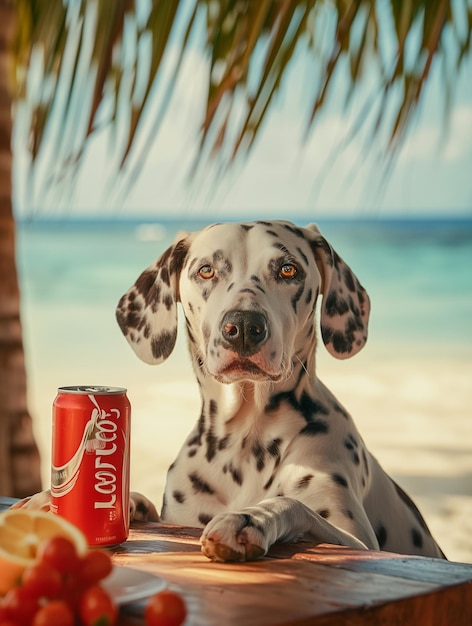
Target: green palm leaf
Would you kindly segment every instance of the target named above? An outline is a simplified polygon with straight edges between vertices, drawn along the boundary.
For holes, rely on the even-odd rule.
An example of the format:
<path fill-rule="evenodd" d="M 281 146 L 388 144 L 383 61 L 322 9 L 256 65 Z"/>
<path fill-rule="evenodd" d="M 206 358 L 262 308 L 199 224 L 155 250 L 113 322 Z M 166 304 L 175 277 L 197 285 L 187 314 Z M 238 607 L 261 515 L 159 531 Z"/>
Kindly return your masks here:
<path fill-rule="evenodd" d="M 399 147 L 422 96 L 430 71 L 437 58 L 457 72 L 471 50 L 472 0 L 392 0 L 381 3 L 371 0 L 264 0 L 187 0 L 149 0 L 148 5 L 137 0 L 81 0 L 75 3 L 59 0 L 17 0 L 18 30 L 15 46 L 16 97 L 26 102 L 29 118 L 30 151 L 33 162 L 37 159 L 55 122 L 59 128 L 55 153 L 59 156 L 53 177 L 59 179 L 62 168 L 79 164 L 89 136 L 98 128 L 112 127 L 117 168 L 124 169 L 133 153 L 144 118 L 150 117 L 152 132 L 134 156 L 133 174 L 140 167 L 166 114 L 181 67 L 190 47 L 198 43 L 208 56 L 206 108 L 201 127 L 199 158 L 215 159 L 228 167 L 238 155 L 246 155 L 252 148 L 273 101 L 298 54 L 304 54 L 313 66 L 313 100 L 306 127 L 309 131 L 322 108 L 327 107 L 334 76 L 345 71 L 348 103 L 359 91 L 365 66 L 376 69 L 380 89 L 372 100 L 372 109 L 377 111 L 371 129 L 373 136 L 387 127 L 386 151 L 392 153 Z M 178 50 L 171 77 L 166 76 L 166 60 L 172 47 Z M 445 82 L 445 105 L 450 104 L 454 78 Z M 124 140 L 118 129 L 125 124 Z M 326 32 L 334 33 L 326 44 Z M 156 93 L 161 95 L 156 105 Z"/>

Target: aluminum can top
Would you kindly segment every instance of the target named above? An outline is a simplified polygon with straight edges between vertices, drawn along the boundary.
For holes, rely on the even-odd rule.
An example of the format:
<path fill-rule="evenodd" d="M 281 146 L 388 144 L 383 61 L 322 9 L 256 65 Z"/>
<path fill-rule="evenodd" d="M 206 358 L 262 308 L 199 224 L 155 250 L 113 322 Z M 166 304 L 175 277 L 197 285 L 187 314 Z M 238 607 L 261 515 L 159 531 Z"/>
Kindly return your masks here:
<path fill-rule="evenodd" d="M 80 394 L 105 395 L 121 395 L 126 393 L 128 389 L 120 387 L 100 386 L 89 385 L 91 386 L 70 386 L 58 387 L 58 393 Z"/>

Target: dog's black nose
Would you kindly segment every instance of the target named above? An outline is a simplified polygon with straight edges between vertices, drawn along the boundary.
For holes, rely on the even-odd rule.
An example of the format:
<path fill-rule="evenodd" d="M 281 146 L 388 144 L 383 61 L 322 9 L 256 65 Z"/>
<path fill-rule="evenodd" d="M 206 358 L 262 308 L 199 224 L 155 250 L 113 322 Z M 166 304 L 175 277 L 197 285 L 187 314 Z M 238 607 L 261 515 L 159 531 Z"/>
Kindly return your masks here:
<path fill-rule="evenodd" d="M 222 335 L 228 346 L 242 356 L 248 356 L 256 352 L 258 348 L 268 337 L 268 326 L 266 317 L 261 312 L 251 311 L 239 311 L 235 310 L 227 313 L 222 320 L 221 329 Z"/>

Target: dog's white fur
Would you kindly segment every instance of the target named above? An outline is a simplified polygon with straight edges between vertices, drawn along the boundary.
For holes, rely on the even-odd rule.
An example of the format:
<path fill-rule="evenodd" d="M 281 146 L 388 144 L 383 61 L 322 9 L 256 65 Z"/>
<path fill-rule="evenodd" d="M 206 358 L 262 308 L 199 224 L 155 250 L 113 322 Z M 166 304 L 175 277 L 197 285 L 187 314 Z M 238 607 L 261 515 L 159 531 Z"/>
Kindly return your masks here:
<path fill-rule="evenodd" d="M 414 504 L 384 471 L 366 448 L 352 418 L 316 376 L 315 361 L 317 314 L 322 338 L 329 352 L 339 359 L 352 356 L 365 345 L 370 305 L 368 296 L 353 273 L 314 226 L 299 228 L 286 221 L 234 224 L 218 224 L 193 234 L 182 233 L 165 253 L 143 273 L 119 303 L 117 315 L 120 326 L 137 355 L 148 363 L 160 363 L 171 354 L 177 335 L 177 305 L 180 301 L 186 321 L 190 352 L 202 397 L 201 416 L 169 470 L 161 517 L 164 522 L 204 527 L 201 540 L 204 553 L 213 560 L 251 560 L 266 553 L 272 543 L 281 540 L 302 540 L 439 557 L 444 557 Z M 132 494 L 133 517 L 157 519 L 153 505 L 139 494 Z M 49 506 L 45 492 L 28 501 L 27 506 Z"/>

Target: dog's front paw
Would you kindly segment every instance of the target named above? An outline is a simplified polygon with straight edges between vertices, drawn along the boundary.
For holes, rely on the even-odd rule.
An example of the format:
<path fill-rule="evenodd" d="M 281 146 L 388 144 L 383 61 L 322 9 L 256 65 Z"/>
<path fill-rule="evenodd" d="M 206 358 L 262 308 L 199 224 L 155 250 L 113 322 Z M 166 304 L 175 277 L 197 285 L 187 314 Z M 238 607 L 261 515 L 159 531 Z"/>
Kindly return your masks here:
<path fill-rule="evenodd" d="M 130 492 L 130 521 L 160 521 L 160 517 L 153 503 L 148 498 L 137 492 Z"/>
<path fill-rule="evenodd" d="M 207 524 L 201 536 L 202 552 L 210 559 L 214 561 L 239 561 L 254 560 L 264 555 L 267 551 L 268 547 L 263 528 L 257 523 L 251 515 L 242 513 L 224 513 L 215 517 Z"/>
<path fill-rule="evenodd" d="M 51 495 L 49 490 L 39 492 L 33 495 L 22 499 L 12 505 L 11 509 L 22 508 L 41 509 L 46 511 L 50 510 L 51 499 Z"/>
<path fill-rule="evenodd" d="M 130 520 L 135 521 L 159 521 L 160 517 L 153 503 L 143 495 L 137 492 L 130 492 Z M 11 508 L 22 508 L 41 509 L 46 511 L 50 511 L 51 495 L 49 490 L 37 493 L 32 496 L 23 499 L 15 503 Z"/>

